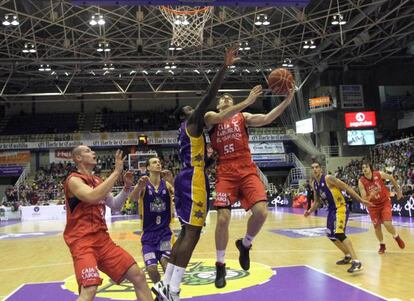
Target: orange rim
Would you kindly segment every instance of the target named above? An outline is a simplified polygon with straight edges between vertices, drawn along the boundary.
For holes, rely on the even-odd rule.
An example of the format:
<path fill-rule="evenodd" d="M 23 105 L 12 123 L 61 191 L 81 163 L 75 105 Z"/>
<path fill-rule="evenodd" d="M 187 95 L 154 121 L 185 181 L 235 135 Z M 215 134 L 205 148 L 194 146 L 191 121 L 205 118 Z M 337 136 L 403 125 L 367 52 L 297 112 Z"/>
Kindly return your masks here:
<path fill-rule="evenodd" d="M 178 15 L 193 15 L 201 13 L 205 13 L 207 10 L 211 9 L 211 6 L 201 7 L 203 8 L 186 11 L 180 11 L 170 8 L 167 6 L 160 6 L 160 8 L 170 13 Z"/>

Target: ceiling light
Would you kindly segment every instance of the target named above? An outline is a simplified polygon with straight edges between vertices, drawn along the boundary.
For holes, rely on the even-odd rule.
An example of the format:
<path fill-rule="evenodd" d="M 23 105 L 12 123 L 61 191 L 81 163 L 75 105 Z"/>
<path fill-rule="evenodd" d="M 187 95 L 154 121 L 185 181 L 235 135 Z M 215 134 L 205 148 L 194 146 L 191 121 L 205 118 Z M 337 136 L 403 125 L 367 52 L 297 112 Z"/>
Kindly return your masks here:
<path fill-rule="evenodd" d="M 38 69 L 38 70 L 42 72 L 43 71 L 45 71 L 43 64 L 42 63 Z"/>
<path fill-rule="evenodd" d="M 51 71 L 51 69 L 49 65 L 50 64 L 47 64 L 44 70 L 47 71 Z"/>
<path fill-rule="evenodd" d="M 309 46 L 308 41 L 305 41 L 303 47 L 305 49 L 309 49 L 310 48 L 310 44 Z"/>
<path fill-rule="evenodd" d="M 243 41 L 245 42 L 240 42 L 239 45 L 239 50 L 242 51 L 247 51 L 251 49 L 251 47 L 249 45 L 248 41 Z"/>
<path fill-rule="evenodd" d="M 109 48 L 109 43 L 107 42 L 102 41 L 98 43 L 98 46 L 97 51 L 100 52 L 107 52 L 111 51 L 110 46 Z"/>
<path fill-rule="evenodd" d="M 94 76 L 96 75 L 94 71 L 90 71 L 89 73 Z"/>
<path fill-rule="evenodd" d="M 243 71 L 249 74 L 251 73 L 248 69 L 244 69 Z"/>
<path fill-rule="evenodd" d="M 334 15 L 333 14 L 331 24 L 334 25 L 345 25 L 346 23 L 346 21 L 344 19 L 342 14 L 339 13 Z"/>
<path fill-rule="evenodd" d="M 19 22 L 17 18 L 17 15 L 13 15 L 12 19 L 14 20 L 11 21 L 11 25 L 15 26 L 19 25 Z"/>
<path fill-rule="evenodd" d="M 104 75 L 106 75 L 110 73 L 107 69 L 103 74 Z"/>
<path fill-rule="evenodd" d="M 19 25 L 19 21 L 18 20 L 17 15 L 13 14 L 6 14 L 2 23 L 3 25 L 7 26 L 11 25 L 15 26 Z"/>
<path fill-rule="evenodd" d="M 24 44 L 24 49 L 21 51 L 24 53 L 36 53 L 36 50 L 33 43 L 29 42 L 28 42 Z"/>
<path fill-rule="evenodd" d="M 170 44 L 169 48 L 167 48 L 171 51 L 177 50 L 176 51 L 182 50 L 182 46 L 181 48 L 179 45 Z"/>
<path fill-rule="evenodd" d="M 131 70 L 129 74 L 131 75 L 137 73 L 137 71 L 133 70 Z"/>
<path fill-rule="evenodd" d="M 200 74 L 200 71 L 198 69 L 194 69 L 193 71 L 198 74 Z"/>
<path fill-rule="evenodd" d="M 143 70 L 142 73 L 146 75 L 148 75 L 148 72 L 145 70 Z"/>
<path fill-rule="evenodd" d="M 283 62 L 282 66 L 285 67 L 292 67 L 294 66 L 290 58 L 287 58 L 283 60 Z"/>
<path fill-rule="evenodd" d="M 265 14 L 260 14 L 256 16 L 256 20 L 255 20 L 254 24 L 258 26 L 264 25 L 265 26 L 270 25 L 270 23 L 268 19 L 268 16 Z"/>
<path fill-rule="evenodd" d="M 93 15 L 92 15 L 90 20 L 89 23 L 89 24 L 93 26 L 98 25 L 104 25 L 105 23 L 105 19 L 104 21 L 103 15 L 99 14 L 95 14 Z"/>
<path fill-rule="evenodd" d="M 157 75 L 162 72 L 161 70 L 157 70 L 155 74 Z"/>
<path fill-rule="evenodd" d="M 71 75 L 67 72 L 65 72 L 63 73 L 67 76 Z"/>
<path fill-rule="evenodd" d="M 170 70 L 168 72 L 173 75 L 175 74 L 174 71 Z"/>
<path fill-rule="evenodd" d="M 57 72 L 53 71 L 52 70 L 51 75 L 56 75 L 56 73 Z"/>

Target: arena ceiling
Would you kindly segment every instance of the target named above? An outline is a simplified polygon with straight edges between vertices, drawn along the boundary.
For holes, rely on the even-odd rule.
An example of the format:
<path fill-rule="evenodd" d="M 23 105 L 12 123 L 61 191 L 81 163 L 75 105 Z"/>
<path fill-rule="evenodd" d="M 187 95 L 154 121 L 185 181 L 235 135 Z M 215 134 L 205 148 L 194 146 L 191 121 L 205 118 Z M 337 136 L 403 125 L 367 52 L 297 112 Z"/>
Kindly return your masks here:
<path fill-rule="evenodd" d="M 270 70 L 280 65 L 288 58 L 303 78 L 314 72 L 320 72 L 332 66 L 347 68 L 370 67 L 384 61 L 397 60 L 413 61 L 414 45 L 414 0 L 311 0 L 306 7 L 215 7 L 213 15 L 204 27 L 204 40 L 201 47 L 169 51 L 172 32 L 171 25 L 167 22 L 157 6 L 78 6 L 69 1 L 41 0 L 0 0 L 0 17 L 3 22 L 6 14 L 16 15 L 20 25 L 0 25 L 0 96 L 3 101 L 30 100 L 40 97 L 54 99 L 88 95 L 120 95 L 124 97 L 138 93 L 170 93 L 203 90 L 222 61 L 224 48 L 234 42 L 248 43 L 250 50 L 239 52 L 243 60 L 228 75 L 223 87 L 229 89 L 248 89 L 255 83 L 262 83 Z M 99 13 L 105 18 L 105 26 L 93 26 L 89 24 L 92 15 Z M 260 26 L 254 24 L 259 14 L 267 14 L 270 25 Z M 339 12 L 347 23 L 343 25 L 332 25 L 332 20 Z M 107 42 L 110 51 L 97 52 L 99 42 Z M 312 40 L 316 46 L 315 50 L 303 48 L 305 42 Z M 176 69 L 165 70 L 166 63 L 175 63 Z M 29 49 L 33 46 L 36 52 L 23 52 L 24 48 Z M 47 71 L 38 71 L 41 67 Z"/>

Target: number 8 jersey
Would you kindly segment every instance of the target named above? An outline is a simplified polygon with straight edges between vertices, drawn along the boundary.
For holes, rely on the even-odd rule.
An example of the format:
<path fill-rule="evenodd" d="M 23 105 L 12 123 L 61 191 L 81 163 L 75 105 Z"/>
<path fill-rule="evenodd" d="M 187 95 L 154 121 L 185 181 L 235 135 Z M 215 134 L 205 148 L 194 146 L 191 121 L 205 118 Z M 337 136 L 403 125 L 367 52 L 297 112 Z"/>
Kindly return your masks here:
<path fill-rule="evenodd" d="M 145 240 L 144 238 L 151 232 L 168 231 L 170 232 L 170 227 L 172 212 L 172 202 L 173 194 L 171 185 L 162 179 L 157 190 L 148 180 L 145 191 L 139 200 L 140 209 L 140 213 L 142 220 L 142 228 L 143 232 L 142 239 Z"/>
<path fill-rule="evenodd" d="M 218 161 L 221 162 L 231 160 L 240 160 L 239 163 L 244 162 L 252 162 L 248 141 L 249 139 L 245 123 L 245 119 L 242 113 L 239 113 L 221 123 L 216 124 L 209 132 L 210 136 L 211 144 L 214 150 L 218 152 Z"/>

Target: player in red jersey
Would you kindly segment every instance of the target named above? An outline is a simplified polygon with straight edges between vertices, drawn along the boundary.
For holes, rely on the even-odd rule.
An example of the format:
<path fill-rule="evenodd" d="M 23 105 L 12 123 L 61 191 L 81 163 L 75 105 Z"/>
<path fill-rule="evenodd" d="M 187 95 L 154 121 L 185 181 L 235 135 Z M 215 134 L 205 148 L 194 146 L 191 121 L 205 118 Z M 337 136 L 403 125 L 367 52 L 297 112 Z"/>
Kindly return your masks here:
<path fill-rule="evenodd" d="M 293 88 L 284 101 L 267 114 L 252 114 L 245 112 L 239 112 L 256 100 L 263 90 L 260 85 L 252 89 L 248 98 L 237 105 L 233 105 L 233 99 L 230 94 L 225 94 L 219 99 L 217 107 L 219 112 L 208 111 L 205 116 L 205 124 L 210 130 L 210 138 L 212 147 L 218 154 L 216 173 L 216 198 L 214 204 L 218 208 L 215 236 L 217 257 L 215 286 L 222 289 L 226 284 L 225 277 L 226 273 L 224 256 L 229 236 L 229 225 L 231 214 L 231 206 L 236 200 L 240 200 L 242 207 L 246 210 L 251 210 L 252 214 L 249 218 L 245 238 L 236 240 L 236 246 L 239 251 L 239 263 L 244 270 L 248 270 L 250 266 L 249 252 L 254 238 L 259 232 L 267 216 L 267 198 L 264 186 L 257 172 L 257 168 L 252 159 L 248 142 L 247 127 L 258 127 L 266 125 L 272 122 L 286 109 L 293 99 L 294 93 Z"/>
<path fill-rule="evenodd" d="M 387 248 L 383 240 L 383 236 L 381 224 L 383 224 L 387 231 L 392 234 L 401 249 L 405 248 L 405 244 L 396 231 L 395 227 L 392 224 L 392 215 L 390 193 L 384 184 L 383 180 L 388 180 L 392 183 L 397 195 L 397 200 L 401 200 L 402 196 L 401 190 L 393 176 L 380 171 L 373 171 L 372 166 L 367 160 L 363 160 L 362 167 L 363 176 L 360 177 L 358 184 L 361 196 L 363 199 L 367 199 L 373 203 L 373 206 L 368 207 L 368 210 L 375 229 L 375 233 L 380 244 L 380 247 L 378 251 L 379 254 L 383 254 Z"/>
<path fill-rule="evenodd" d="M 64 185 L 66 201 L 67 221 L 64 233 L 64 239 L 70 250 L 74 263 L 75 272 L 80 291 L 78 301 L 86 301 L 93 300 L 96 294 L 97 288 L 102 282 L 98 269 L 106 274 L 115 282 L 119 284 L 124 279 L 129 280 L 134 286 L 137 298 L 141 300 L 150 301 L 152 297 L 143 272 L 137 265 L 133 257 L 112 241 L 108 233 L 105 218 L 106 205 L 112 208 L 121 208 L 131 191 L 133 177 L 131 173 L 125 173 L 124 178 L 125 187 L 117 196 L 113 197 L 111 191 L 116 181 L 123 172 L 123 162 L 122 151 L 117 151 L 115 157 L 115 169 L 105 181 L 94 175 L 93 170 L 97 163 L 95 153 L 89 147 L 81 145 L 73 149 L 72 156 L 77 170 L 71 173 L 66 180 Z"/>

